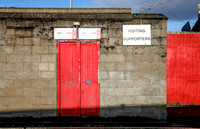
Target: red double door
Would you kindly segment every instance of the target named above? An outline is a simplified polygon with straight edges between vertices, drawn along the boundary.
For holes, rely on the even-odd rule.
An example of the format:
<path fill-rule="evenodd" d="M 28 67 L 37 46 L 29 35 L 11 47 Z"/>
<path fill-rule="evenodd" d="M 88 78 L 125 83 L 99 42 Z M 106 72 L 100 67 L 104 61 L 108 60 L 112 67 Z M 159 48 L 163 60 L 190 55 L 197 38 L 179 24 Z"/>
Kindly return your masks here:
<path fill-rule="evenodd" d="M 58 95 L 57 101 L 58 111 L 57 109 L 58 116 L 99 116 L 100 97 L 100 86 L 98 82 L 99 59 L 99 43 L 74 43 L 58 42 L 58 92 L 57 96 Z"/>

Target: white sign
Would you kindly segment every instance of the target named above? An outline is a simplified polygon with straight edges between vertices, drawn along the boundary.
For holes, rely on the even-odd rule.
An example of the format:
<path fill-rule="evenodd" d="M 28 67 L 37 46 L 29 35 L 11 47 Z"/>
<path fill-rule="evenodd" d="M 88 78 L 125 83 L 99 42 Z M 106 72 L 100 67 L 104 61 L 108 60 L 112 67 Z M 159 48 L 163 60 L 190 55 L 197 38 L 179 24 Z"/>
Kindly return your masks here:
<path fill-rule="evenodd" d="M 151 45 L 151 25 L 123 25 L 123 45 Z"/>
<path fill-rule="evenodd" d="M 101 29 L 99 28 L 79 28 L 79 39 L 101 39 Z"/>
<path fill-rule="evenodd" d="M 54 39 L 77 39 L 77 29 L 75 28 L 54 28 Z"/>

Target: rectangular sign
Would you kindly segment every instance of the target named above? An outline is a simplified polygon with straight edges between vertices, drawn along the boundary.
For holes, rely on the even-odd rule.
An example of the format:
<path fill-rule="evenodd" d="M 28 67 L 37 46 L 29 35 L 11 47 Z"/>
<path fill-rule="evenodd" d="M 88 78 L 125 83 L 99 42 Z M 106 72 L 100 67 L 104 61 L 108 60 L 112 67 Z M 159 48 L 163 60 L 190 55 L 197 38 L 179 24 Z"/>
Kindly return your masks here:
<path fill-rule="evenodd" d="M 99 28 L 79 28 L 79 39 L 101 39 L 101 29 Z"/>
<path fill-rule="evenodd" d="M 77 39 L 77 29 L 75 28 L 54 28 L 54 39 Z"/>
<path fill-rule="evenodd" d="M 151 45 L 151 25 L 123 25 L 123 45 Z"/>

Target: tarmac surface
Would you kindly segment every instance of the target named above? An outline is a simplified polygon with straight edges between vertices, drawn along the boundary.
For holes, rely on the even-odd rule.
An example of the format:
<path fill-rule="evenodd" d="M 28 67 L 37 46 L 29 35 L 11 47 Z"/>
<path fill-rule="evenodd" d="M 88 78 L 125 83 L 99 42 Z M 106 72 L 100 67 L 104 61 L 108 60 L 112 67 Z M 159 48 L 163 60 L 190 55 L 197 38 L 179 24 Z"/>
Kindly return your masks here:
<path fill-rule="evenodd" d="M 82 129 L 88 128 L 103 129 L 107 129 L 112 128 L 110 129 L 119 128 L 123 129 L 128 128 L 171 128 L 200 128 L 200 118 L 188 118 L 190 117 L 184 118 L 175 117 L 173 118 L 169 118 L 168 117 L 166 121 L 161 121 L 149 118 L 135 117 L 123 117 L 107 118 L 103 118 L 89 117 L 85 118 L 69 117 L 60 117 L 56 118 L 0 118 L 0 128 L 15 128 L 19 129 L 23 128 L 32 129 L 37 128 L 48 129 L 52 127 L 54 127 L 52 129 L 77 128 Z"/>

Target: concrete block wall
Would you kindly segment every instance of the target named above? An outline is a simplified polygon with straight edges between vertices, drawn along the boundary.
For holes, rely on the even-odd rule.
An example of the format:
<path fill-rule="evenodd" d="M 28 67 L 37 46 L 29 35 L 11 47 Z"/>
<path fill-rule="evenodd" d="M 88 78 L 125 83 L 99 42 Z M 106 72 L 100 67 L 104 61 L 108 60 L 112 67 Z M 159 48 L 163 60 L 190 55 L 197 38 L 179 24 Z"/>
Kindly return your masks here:
<path fill-rule="evenodd" d="M 133 20 L 135 21 L 114 22 L 110 22 L 107 28 L 102 28 L 102 40 L 100 48 L 100 87 L 101 85 L 100 97 L 101 111 L 101 116 L 137 116 L 150 117 L 160 119 L 166 119 L 166 48 L 167 20 Z M 122 41 L 122 25 L 133 25 L 136 24 L 151 24 L 152 28 L 152 45 L 148 46 L 123 46 Z"/>
<path fill-rule="evenodd" d="M 37 21 L 5 19 L 7 20 L 0 20 L 1 35 L 2 39 L 0 46 L 0 83 L 0 117 L 7 117 L 30 116 L 38 117 L 47 116 L 56 116 L 57 98 L 57 78 L 56 74 L 57 68 L 57 58 L 56 60 L 57 52 L 57 48 L 56 43 L 53 42 L 53 38 L 48 38 L 51 34 L 46 35 L 46 29 L 43 22 L 39 23 L 40 28 L 36 30 L 35 23 Z M 41 35 L 36 32 L 40 31 Z"/>
<path fill-rule="evenodd" d="M 102 39 L 100 43 L 100 74 L 100 116 L 104 117 L 127 116 L 136 116 L 149 117 L 159 119 L 166 119 L 166 46 L 167 20 L 165 16 L 153 15 L 151 16 L 147 15 L 135 16 L 130 14 L 126 15 L 112 14 L 110 15 L 116 15 L 117 18 L 105 18 L 105 15 L 90 14 L 90 15 L 81 14 L 80 18 L 72 19 L 63 18 L 65 19 L 55 18 L 56 14 L 48 15 L 47 19 L 41 18 L 47 16 L 44 14 L 38 14 L 33 18 L 37 17 L 37 19 L 33 19 L 32 17 L 26 19 L 9 17 L 9 18 L 0 20 L 0 106 L 0 117 L 26 116 L 41 117 L 56 116 L 57 98 L 57 61 L 56 57 L 57 51 L 57 45 L 56 40 L 53 39 L 53 28 L 72 28 L 74 21 L 80 21 L 80 28 L 102 28 Z M 122 39 L 122 25 L 134 25 L 137 24 L 152 24 L 152 45 L 148 46 L 123 46 Z M 86 19 L 81 19 L 81 17 L 87 17 L 91 18 L 90 20 Z"/>

